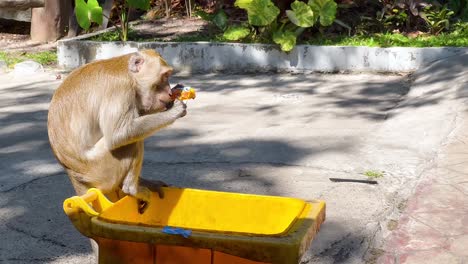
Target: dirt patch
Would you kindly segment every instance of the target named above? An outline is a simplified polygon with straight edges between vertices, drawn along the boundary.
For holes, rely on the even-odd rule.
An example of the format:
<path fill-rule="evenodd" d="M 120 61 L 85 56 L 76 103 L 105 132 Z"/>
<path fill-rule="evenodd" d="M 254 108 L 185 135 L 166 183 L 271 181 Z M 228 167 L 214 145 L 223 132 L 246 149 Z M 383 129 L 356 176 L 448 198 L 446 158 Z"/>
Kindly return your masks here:
<path fill-rule="evenodd" d="M 37 42 L 31 40 L 29 35 L 16 34 L 4 33 L 0 33 L 0 50 L 5 51 L 34 52 L 52 50 L 56 49 L 56 42 L 47 43 L 43 43 Z"/>
<path fill-rule="evenodd" d="M 193 36 L 207 34 L 213 30 L 207 22 L 198 18 L 172 18 L 166 19 L 144 21 L 144 20 L 135 22 L 132 28 L 136 39 L 157 39 L 161 41 L 170 41 L 183 36 Z M 7 20 L 0 20 L 0 50 L 4 51 L 21 52 L 33 52 L 51 50 L 56 49 L 56 42 L 43 43 L 32 41 L 29 34 L 30 30 L 30 23 Z"/>
<path fill-rule="evenodd" d="M 189 36 L 193 36 L 207 34 L 215 30 L 208 22 L 198 18 L 173 18 L 166 20 L 165 19 L 150 21 L 140 21 L 135 24 L 132 28 L 136 34 L 137 38 L 148 39 L 152 39 L 156 38 L 162 41 L 170 41 L 180 37 Z"/>
<path fill-rule="evenodd" d="M 0 50 L 3 51 L 35 52 L 40 51 L 53 50 L 57 47 L 55 42 L 47 43 L 42 43 L 31 40 L 30 35 L 30 23 L 3 19 L 0 19 Z"/>

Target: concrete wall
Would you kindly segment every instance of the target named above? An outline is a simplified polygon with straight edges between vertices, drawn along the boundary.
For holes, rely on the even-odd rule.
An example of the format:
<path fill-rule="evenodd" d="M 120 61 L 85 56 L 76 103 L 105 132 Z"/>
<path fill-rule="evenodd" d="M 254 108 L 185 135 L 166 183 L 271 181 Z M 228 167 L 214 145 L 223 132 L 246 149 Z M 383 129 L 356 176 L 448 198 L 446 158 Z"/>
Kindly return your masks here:
<path fill-rule="evenodd" d="M 156 49 L 177 71 L 188 72 L 217 72 L 221 71 L 236 72 L 266 72 L 270 71 L 289 72 L 307 72 L 314 71 L 325 72 L 348 71 L 384 72 L 404 72 L 413 71 L 433 61 L 457 55 L 468 52 L 468 48 L 406 48 L 400 47 L 386 48 L 353 47 L 331 46 L 322 46 L 300 45 L 288 53 L 281 52 L 276 46 L 263 44 L 211 43 L 206 42 L 186 43 L 136 42 L 98 42 L 81 39 L 59 40 L 58 47 L 58 55 L 59 65 L 66 69 L 72 69 L 79 66 L 97 59 L 103 59 L 124 54 L 145 48 Z"/>
<path fill-rule="evenodd" d="M 0 8 L 0 18 L 7 19 L 15 20 L 19 21 L 30 22 L 31 20 L 31 8 L 23 10 L 19 10 L 7 8 Z"/>

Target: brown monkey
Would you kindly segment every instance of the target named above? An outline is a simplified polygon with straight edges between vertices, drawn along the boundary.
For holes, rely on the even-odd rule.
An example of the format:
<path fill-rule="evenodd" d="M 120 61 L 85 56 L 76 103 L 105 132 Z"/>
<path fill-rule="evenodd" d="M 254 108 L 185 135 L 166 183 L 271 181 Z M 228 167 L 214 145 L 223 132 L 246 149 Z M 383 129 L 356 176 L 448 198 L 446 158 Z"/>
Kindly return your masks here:
<path fill-rule="evenodd" d="M 113 200 L 120 198 L 121 192 L 133 196 L 142 201 L 149 201 L 151 191 L 158 191 L 162 197 L 160 184 L 140 179 L 144 148 L 144 139 L 159 130 L 169 125 L 186 114 L 186 105 L 181 101 L 171 99 L 171 89 L 168 80 L 173 70 L 154 50 L 145 50 L 140 52 L 91 63 L 75 70 L 67 77 L 54 93 L 49 109 L 48 118 L 48 131 L 51 147 L 56 157 L 66 170 L 77 194 L 82 196 L 89 187 L 99 188 Z"/>

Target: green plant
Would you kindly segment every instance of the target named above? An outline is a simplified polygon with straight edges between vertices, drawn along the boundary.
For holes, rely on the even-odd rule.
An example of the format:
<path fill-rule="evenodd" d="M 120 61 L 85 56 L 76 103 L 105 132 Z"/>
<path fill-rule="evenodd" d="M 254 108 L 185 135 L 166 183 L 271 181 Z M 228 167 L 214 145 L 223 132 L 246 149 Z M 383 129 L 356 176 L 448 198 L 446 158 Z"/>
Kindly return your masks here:
<path fill-rule="evenodd" d="M 241 26 L 231 26 L 224 32 L 223 36 L 225 39 L 234 41 L 236 40 L 243 39 L 249 35 L 251 33 L 249 28 L 248 28 Z"/>
<path fill-rule="evenodd" d="M 280 45 L 281 49 L 284 51 L 289 51 L 293 49 L 295 47 L 297 38 L 296 34 L 294 31 L 284 30 L 279 30 L 274 32 L 272 38 L 275 43 Z"/>
<path fill-rule="evenodd" d="M 306 3 L 297 0 L 291 4 L 291 10 L 286 10 L 286 17 L 279 17 L 280 9 L 270 0 L 236 0 L 234 4 L 235 6 L 245 10 L 247 13 L 248 21 L 242 25 L 231 25 L 224 29 L 223 37 L 228 40 L 236 41 L 248 38 L 263 40 L 262 42 L 273 42 L 280 45 L 282 51 L 290 51 L 295 47 L 298 36 L 302 34 L 306 28 L 313 27 L 319 21 L 321 26 L 328 26 L 334 23 L 337 5 L 333 0 L 310 0 Z"/>
<path fill-rule="evenodd" d="M 88 30 L 92 22 L 94 22 L 100 25 L 103 19 L 102 7 L 100 7 L 97 0 L 88 0 L 86 3 L 85 0 L 75 0 L 75 13 L 78 23 L 83 29 Z"/>
<path fill-rule="evenodd" d="M 52 51 L 43 51 L 41 52 L 26 53 L 14 52 L 0 52 L 0 60 L 5 61 L 8 67 L 12 67 L 16 64 L 23 61 L 28 60 L 32 60 L 37 62 L 43 65 L 53 65 L 57 63 L 57 56 L 56 52 Z"/>
<path fill-rule="evenodd" d="M 377 12 L 377 20 L 381 23 L 383 28 L 387 30 L 392 30 L 409 31 L 412 29 L 418 28 L 422 21 L 421 15 L 424 8 L 432 6 L 434 1 L 408 0 L 381 0 L 382 5 L 382 9 Z"/>
<path fill-rule="evenodd" d="M 461 29 L 448 33 L 443 32 L 436 36 L 432 35 L 421 35 L 415 38 L 408 37 L 402 34 L 387 33 L 383 34 L 372 34 L 349 36 L 317 36 L 305 42 L 306 44 L 315 45 L 355 46 L 384 47 L 442 47 L 446 46 L 463 47 L 468 47 L 468 28 L 465 32 Z"/>
<path fill-rule="evenodd" d="M 314 12 L 314 16 L 319 18 L 320 24 L 323 26 L 328 26 L 332 24 L 334 22 L 336 13 L 337 5 L 334 1 L 328 0 L 309 0 L 308 4 L 312 9 Z"/>
<path fill-rule="evenodd" d="M 247 41 L 267 43 L 273 42 L 279 45 L 283 51 L 290 51 L 295 47 L 298 36 L 302 34 L 306 28 L 313 27 L 319 21 L 320 26 L 329 26 L 334 22 L 337 8 L 337 4 L 332 0 L 311 0 L 307 3 L 301 2 L 297 0 L 291 4 L 291 10 L 286 10 L 286 17 L 279 17 L 280 9 L 270 0 L 236 0 L 234 5 L 246 11 L 247 13 L 247 21 L 239 24 L 233 24 L 229 25 L 227 16 L 222 9 L 213 14 L 207 13 L 203 11 L 197 11 L 196 15 L 205 20 L 211 22 L 224 32 L 222 39 L 233 41 Z"/>
<path fill-rule="evenodd" d="M 392 9 L 385 12 L 379 13 L 378 14 L 378 20 L 382 23 L 383 27 L 387 29 L 400 28 L 405 25 L 407 24 L 408 16 L 408 14 L 404 11 L 397 8 L 392 8 Z"/>
<path fill-rule="evenodd" d="M 225 31 L 228 25 L 228 17 L 224 11 L 223 10 L 219 10 L 212 18 L 212 21 L 218 28 Z"/>
<path fill-rule="evenodd" d="M 33 60 L 43 65 L 52 65 L 57 63 L 57 53 L 54 51 L 44 51 L 42 52 L 28 53 L 24 54 L 25 57 L 29 59 Z"/>
<path fill-rule="evenodd" d="M 379 171 L 367 170 L 369 171 L 365 171 L 364 174 L 366 176 L 369 178 L 379 178 L 384 176 L 384 172 L 383 171 Z"/>
<path fill-rule="evenodd" d="M 236 6 L 247 11 L 248 21 L 251 25 L 256 26 L 267 26 L 277 19 L 278 14 L 279 16 L 280 10 L 276 6 L 271 0 L 236 0 L 235 5 Z"/>
<path fill-rule="evenodd" d="M 83 29 L 88 30 L 92 23 L 102 24 L 102 18 L 103 16 L 102 9 L 97 1 L 98 0 L 87 0 L 87 2 L 84 0 L 75 0 L 75 13 L 78 23 Z M 119 35 L 121 41 L 128 41 L 129 24 L 129 20 L 128 19 L 131 9 L 135 9 L 148 10 L 150 7 L 150 0 L 124 0 L 122 7 L 119 11 L 120 26 L 114 25 Z"/>
<path fill-rule="evenodd" d="M 107 32 L 91 37 L 92 40 L 97 41 L 119 41 L 121 40 L 121 36 L 119 31 L 107 31 Z M 136 35 L 136 33 L 130 26 L 127 33 L 127 38 L 129 39 L 136 40 L 137 33 Z"/>
<path fill-rule="evenodd" d="M 425 12 L 421 14 L 422 18 L 425 20 L 428 25 L 430 29 L 431 34 L 438 35 L 441 31 L 446 30 L 448 30 L 450 26 L 450 18 L 454 15 L 454 11 L 449 10 L 447 7 L 448 6 L 444 6 L 440 9 L 434 9 L 430 7 L 425 8 Z"/>
<path fill-rule="evenodd" d="M 468 37 L 468 22 L 456 22 L 451 25 L 452 33 L 457 34 Z"/>

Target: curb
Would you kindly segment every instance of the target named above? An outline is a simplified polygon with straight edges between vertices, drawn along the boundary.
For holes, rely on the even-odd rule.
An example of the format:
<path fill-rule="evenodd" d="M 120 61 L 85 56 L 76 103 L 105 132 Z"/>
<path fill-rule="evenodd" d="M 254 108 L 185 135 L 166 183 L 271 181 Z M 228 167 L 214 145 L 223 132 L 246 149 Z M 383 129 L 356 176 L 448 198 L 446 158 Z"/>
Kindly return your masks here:
<path fill-rule="evenodd" d="M 73 39 L 59 40 L 57 49 L 59 66 L 65 69 L 72 69 L 95 60 L 109 58 L 147 48 L 156 50 L 164 57 L 167 62 L 180 72 L 200 72 L 204 73 L 213 72 L 245 73 L 252 72 L 292 72 L 296 73 L 313 72 L 411 72 L 438 60 L 467 53 L 468 48 L 462 47 L 440 47 L 423 48 L 401 47 L 384 48 L 372 47 L 328 46 L 298 45 L 289 53 L 282 52 L 275 45 L 263 44 L 221 43 L 199 42 L 106 42 L 86 40 L 90 37 L 102 33 L 102 32 L 85 35 Z"/>

